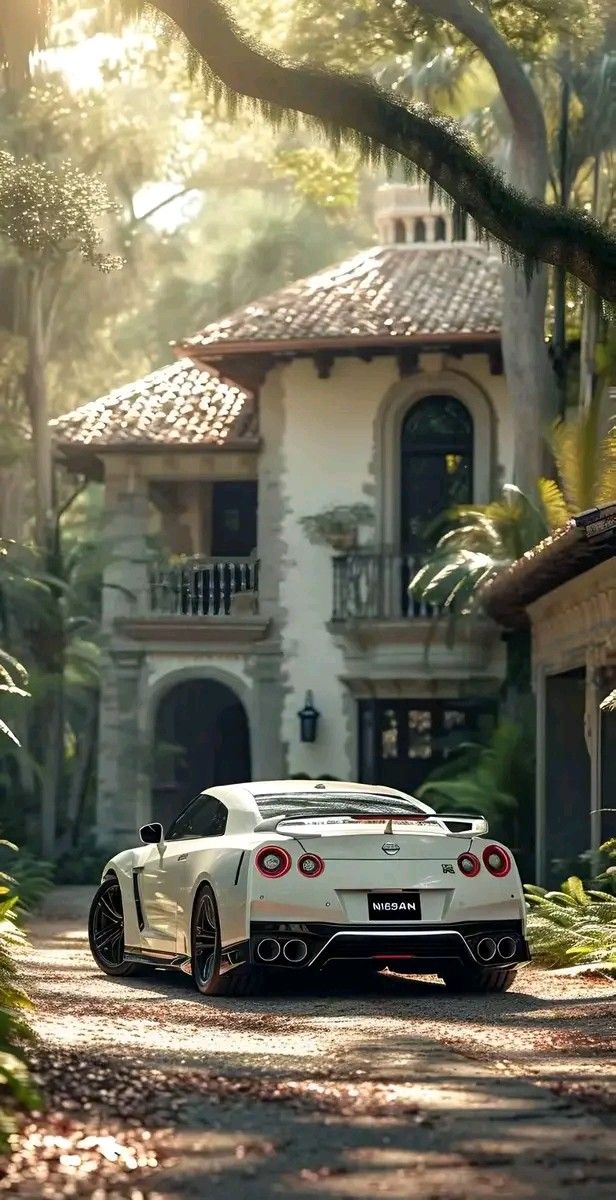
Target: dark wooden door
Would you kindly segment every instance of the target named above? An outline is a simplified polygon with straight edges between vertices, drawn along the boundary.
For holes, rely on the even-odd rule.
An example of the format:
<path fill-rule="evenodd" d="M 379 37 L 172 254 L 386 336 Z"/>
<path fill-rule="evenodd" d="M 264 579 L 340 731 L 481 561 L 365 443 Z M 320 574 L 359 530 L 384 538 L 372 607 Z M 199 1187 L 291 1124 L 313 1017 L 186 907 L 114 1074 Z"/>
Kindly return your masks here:
<path fill-rule="evenodd" d="M 213 493 L 212 534 L 212 555 L 216 557 L 248 557 L 256 550 L 257 538 L 257 481 L 221 481 L 214 484 Z"/>
<path fill-rule="evenodd" d="M 467 741 L 485 737 L 494 726 L 496 714 L 496 702 L 490 699 L 459 699 L 432 701 L 420 699 L 360 701 L 360 778 L 362 782 L 375 783 L 413 793 L 436 767 L 443 763 L 456 748 Z"/>
<path fill-rule="evenodd" d="M 457 505 L 471 503 L 473 494 L 473 423 L 470 413 L 460 401 L 448 395 L 432 395 L 418 401 L 409 411 L 403 423 L 401 442 L 400 550 L 419 559 L 432 547 L 440 531 L 434 526 L 437 519 Z"/>

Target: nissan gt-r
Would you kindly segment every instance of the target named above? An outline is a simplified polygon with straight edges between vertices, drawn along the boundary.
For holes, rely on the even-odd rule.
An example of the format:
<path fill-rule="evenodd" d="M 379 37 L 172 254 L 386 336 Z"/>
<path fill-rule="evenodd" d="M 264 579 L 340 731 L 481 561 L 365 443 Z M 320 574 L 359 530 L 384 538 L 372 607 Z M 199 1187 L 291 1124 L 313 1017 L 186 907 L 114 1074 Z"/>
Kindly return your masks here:
<path fill-rule="evenodd" d="M 157 821 L 140 829 L 141 846 L 118 853 L 106 865 L 89 914 L 90 949 L 98 966 L 110 976 L 128 976 L 145 967 L 176 969 L 192 974 L 197 989 L 205 995 L 250 994 L 263 990 L 284 972 L 305 975 L 342 968 L 346 977 L 387 968 L 401 974 L 439 975 L 451 991 L 502 992 L 511 984 L 517 966 L 529 960 L 523 890 L 512 852 L 489 837 L 483 817 L 442 816 L 417 799 L 392 789 L 364 784 L 296 781 L 220 785 L 202 792 L 180 813 L 166 833 Z"/>

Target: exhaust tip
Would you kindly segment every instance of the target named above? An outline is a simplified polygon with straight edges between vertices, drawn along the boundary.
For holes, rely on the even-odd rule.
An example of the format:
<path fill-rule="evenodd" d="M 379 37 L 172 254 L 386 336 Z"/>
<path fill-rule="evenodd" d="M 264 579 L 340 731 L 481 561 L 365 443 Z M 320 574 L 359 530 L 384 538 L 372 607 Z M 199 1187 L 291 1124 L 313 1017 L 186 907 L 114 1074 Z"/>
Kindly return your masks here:
<path fill-rule="evenodd" d="M 489 937 L 483 937 L 477 944 L 476 950 L 477 956 L 482 962 L 489 962 L 493 960 L 497 951 L 497 945 L 493 938 Z"/>
<path fill-rule="evenodd" d="M 308 956 L 308 945 L 301 939 L 291 939 L 284 944 L 283 949 L 283 955 L 286 960 L 291 963 L 300 963 Z"/>
<path fill-rule="evenodd" d="M 516 952 L 517 947 L 516 940 L 510 936 L 505 936 L 499 940 L 497 949 L 500 957 L 506 960 L 513 958 Z"/>
<path fill-rule="evenodd" d="M 270 938 L 259 941 L 257 948 L 257 954 L 261 961 L 270 963 L 275 961 L 280 955 L 281 949 L 280 943 L 275 939 Z"/>

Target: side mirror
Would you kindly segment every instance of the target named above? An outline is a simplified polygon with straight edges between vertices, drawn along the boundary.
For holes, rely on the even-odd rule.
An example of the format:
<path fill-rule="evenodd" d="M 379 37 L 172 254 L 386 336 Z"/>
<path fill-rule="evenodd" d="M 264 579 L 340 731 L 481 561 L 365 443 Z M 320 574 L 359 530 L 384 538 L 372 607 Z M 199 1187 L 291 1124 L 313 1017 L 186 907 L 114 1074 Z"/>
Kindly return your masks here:
<path fill-rule="evenodd" d="M 147 844 L 160 844 L 163 840 L 163 825 L 159 822 L 153 822 L 142 826 L 139 830 L 139 836 L 142 843 Z"/>

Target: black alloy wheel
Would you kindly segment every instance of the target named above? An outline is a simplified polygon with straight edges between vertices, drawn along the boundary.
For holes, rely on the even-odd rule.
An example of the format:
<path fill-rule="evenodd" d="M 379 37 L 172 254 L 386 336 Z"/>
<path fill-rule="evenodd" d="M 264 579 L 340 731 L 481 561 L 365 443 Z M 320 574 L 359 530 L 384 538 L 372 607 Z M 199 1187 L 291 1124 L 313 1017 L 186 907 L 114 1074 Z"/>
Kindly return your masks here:
<path fill-rule="evenodd" d="M 265 989 L 267 975 L 261 967 L 247 963 L 221 973 L 221 963 L 222 953 L 219 915 L 214 893 L 209 884 L 204 884 L 198 893 L 194 903 L 191 927 L 191 955 L 193 980 L 200 994 L 212 996 L 248 996 L 261 994 Z"/>
<path fill-rule="evenodd" d="M 135 966 L 124 959 L 124 923 L 121 892 L 119 882 L 114 874 L 104 880 L 96 892 L 90 908 L 88 930 L 91 953 L 100 969 L 107 974 L 114 976 L 126 976 L 135 973 Z"/>
<path fill-rule="evenodd" d="M 204 994 L 215 994 L 215 983 L 218 978 L 220 965 L 220 930 L 216 904 L 212 890 L 206 885 L 197 896 L 193 914 L 191 942 L 193 977 L 198 990 Z"/>

